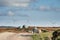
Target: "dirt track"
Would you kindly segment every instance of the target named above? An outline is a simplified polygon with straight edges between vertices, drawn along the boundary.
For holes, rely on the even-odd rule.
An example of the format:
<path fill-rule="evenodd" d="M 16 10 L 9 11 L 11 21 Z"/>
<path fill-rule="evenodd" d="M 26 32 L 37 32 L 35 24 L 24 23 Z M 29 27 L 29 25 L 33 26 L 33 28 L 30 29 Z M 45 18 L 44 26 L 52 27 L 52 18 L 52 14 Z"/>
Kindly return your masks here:
<path fill-rule="evenodd" d="M 33 39 L 29 36 L 23 36 L 26 35 L 30 35 L 32 34 L 24 33 L 16 33 L 6 32 L 2 32 L 4 33 L 0 33 L 0 40 L 31 40 Z"/>

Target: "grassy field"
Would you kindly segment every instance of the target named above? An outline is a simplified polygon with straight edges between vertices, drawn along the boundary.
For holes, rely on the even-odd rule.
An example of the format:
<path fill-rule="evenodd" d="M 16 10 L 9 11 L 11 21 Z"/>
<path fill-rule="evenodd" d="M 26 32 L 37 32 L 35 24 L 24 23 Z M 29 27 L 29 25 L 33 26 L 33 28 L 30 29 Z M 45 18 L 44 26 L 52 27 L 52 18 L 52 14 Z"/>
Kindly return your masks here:
<path fill-rule="evenodd" d="M 35 34 L 32 36 L 33 40 L 52 40 L 53 35 L 52 35 L 54 31 L 58 31 L 59 33 L 60 29 L 54 29 L 54 31 L 42 32 L 40 34 Z M 60 35 L 58 35 L 58 37 L 55 39 L 60 40 Z M 58 30 L 59 30 L 59 31 Z"/>
<path fill-rule="evenodd" d="M 52 32 L 43 32 L 39 34 L 35 34 L 32 36 L 33 40 L 51 40 L 52 34 Z"/>
<path fill-rule="evenodd" d="M 51 31 L 60 30 L 60 28 L 49 28 L 50 27 L 46 28 L 46 30 L 42 31 L 41 33 L 37 34 L 35 32 L 34 35 L 32 36 L 33 40 L 51 40 L 52 37 L 52 34 L 53 32 Z M 25 33 L 26 32 L 26 30 L 30 30 L 27 28 L 27 29 L 20 29 L 20 28 L 0 28 L 0 34 L 1 32 L 15 32 L 15 33 Z M 44 32 L 44 31 L 47 31 L 47 32 Z M 43 29 L 45 29 L 44 27 Z M 27 32 L 28 34 L 29 32 Z M 59 36 L 58 38 L 60 38 Z M 42 28 L 41 28 L 42 29 Z M 30 29 L 31 30 L 31 29 Z M 60 40 L 60 39 L 59 40 Z"/>

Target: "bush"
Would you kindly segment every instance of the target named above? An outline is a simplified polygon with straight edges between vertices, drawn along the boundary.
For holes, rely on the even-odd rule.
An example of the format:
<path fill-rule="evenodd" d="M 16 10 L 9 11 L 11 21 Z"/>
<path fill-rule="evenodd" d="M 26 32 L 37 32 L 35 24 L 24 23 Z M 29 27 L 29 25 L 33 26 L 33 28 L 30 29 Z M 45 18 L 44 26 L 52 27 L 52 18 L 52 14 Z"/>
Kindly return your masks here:
<path fill-rule="evenodd" d="M 60 36 L 59 37 L 58 35 L 57 40 L 60 40 Z"/>
<path fill-rule="evenodd" d="M 49 32 L 47 30 L 43 29 L 42 32 Z"/>
<path fill-rule="evenodd" d="M 26 27 L 27 26 L 23 25 L 22 28 L 25 29 Z"/>
<path fill-rule="evenodd" d="M 53 39 L 55 39 L 60 40 L 59 35 L 60 37 L 60 30 L 57 30 L 52 33 L 53 37 Z"/>

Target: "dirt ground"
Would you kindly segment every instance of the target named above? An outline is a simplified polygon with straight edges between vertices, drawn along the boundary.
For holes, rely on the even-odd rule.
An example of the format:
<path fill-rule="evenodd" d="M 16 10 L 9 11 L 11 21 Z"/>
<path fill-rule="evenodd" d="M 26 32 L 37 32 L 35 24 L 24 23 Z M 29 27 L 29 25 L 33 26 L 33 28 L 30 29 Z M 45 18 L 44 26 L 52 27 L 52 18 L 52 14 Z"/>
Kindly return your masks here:
<path fill-rule="evenodd" d="M 0 33 L 0 40 L 32 40 L 31 36 L 30 35 L 32 34 L 28 33 L 18 33 L 6 32 L 2 32 L 4 33 Z M 28 35 L 29 35 L 29 36 L 28 37 Z"/>

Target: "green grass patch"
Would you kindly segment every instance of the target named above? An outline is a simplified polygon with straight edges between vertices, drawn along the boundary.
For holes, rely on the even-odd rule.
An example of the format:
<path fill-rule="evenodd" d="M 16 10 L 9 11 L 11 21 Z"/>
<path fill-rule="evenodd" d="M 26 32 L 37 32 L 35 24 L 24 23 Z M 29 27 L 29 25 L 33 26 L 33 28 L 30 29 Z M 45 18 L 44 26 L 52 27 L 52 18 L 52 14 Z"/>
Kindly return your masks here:
<path fill-rule="evenodd" d="M 52 32 L 43 32 L 39 34 L 35 34 L 32 36 L 33 40 L 49 40 L 52 36 Z"/>

